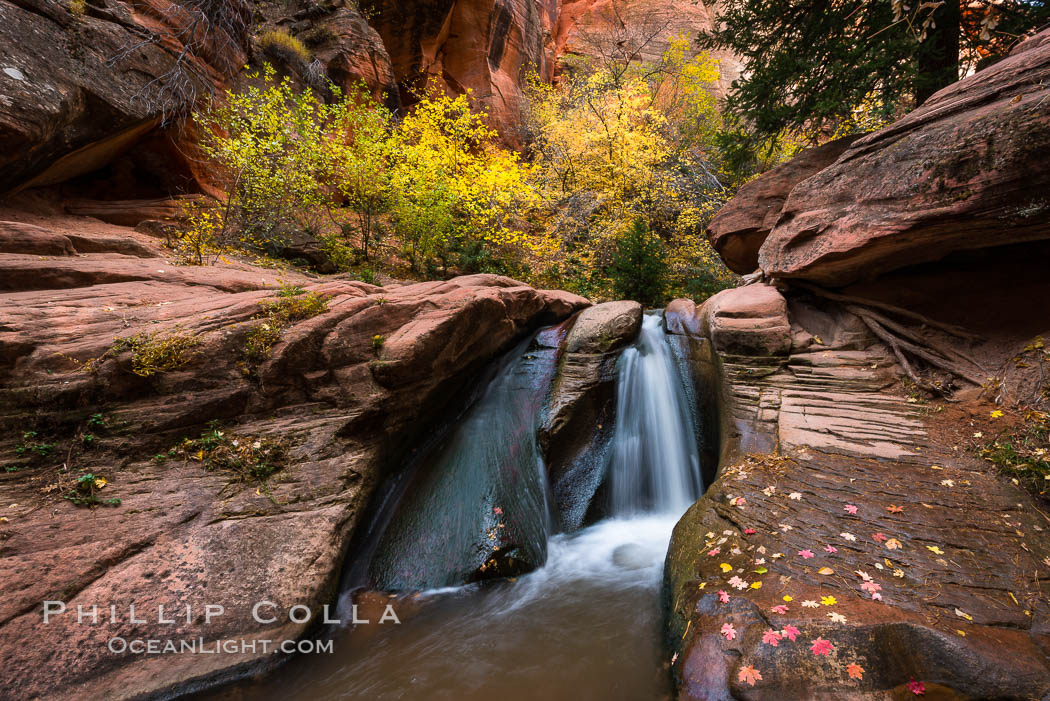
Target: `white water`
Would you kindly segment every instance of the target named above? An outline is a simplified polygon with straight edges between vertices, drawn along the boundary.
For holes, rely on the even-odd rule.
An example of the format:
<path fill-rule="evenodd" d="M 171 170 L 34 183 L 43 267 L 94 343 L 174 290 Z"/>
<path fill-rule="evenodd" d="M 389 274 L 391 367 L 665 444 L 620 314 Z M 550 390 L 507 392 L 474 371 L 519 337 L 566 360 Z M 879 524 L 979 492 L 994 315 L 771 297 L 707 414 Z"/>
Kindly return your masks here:
<path fill-rule="evenodd" d="M 574 533 L 553 535 L 547 545 L 547 563 L 530 574 L 504 582 L 434 590 L 413 597 L 401 626 L 360 626 L 335 637 L 335 655 L 299 658 L 265 683 L 211 697 L 226 699 L 315 699 L 499 701 L 656 701 L 672 697 L 661 646 L 659 593 L 666 549 L 675 523 L 702 491 L 697 443 L 688 401 L 658 315 L 646 315 L 638 341 L 622 355 L 618 381 L 618 416 L 610 466 L 612 517 Z"/>
<path fill-rule="evenodd" d="M 612 489 L 612 512 L 615 516 L 645 513 L 681 515 L 702 493 L 698 449 L 687 397 L 662 326 L 662 315 L 650 314 L 644 317 L 638 341 L 623 352 L 618 382 L 617 425 L 613 441 L 610 474 Z"/>

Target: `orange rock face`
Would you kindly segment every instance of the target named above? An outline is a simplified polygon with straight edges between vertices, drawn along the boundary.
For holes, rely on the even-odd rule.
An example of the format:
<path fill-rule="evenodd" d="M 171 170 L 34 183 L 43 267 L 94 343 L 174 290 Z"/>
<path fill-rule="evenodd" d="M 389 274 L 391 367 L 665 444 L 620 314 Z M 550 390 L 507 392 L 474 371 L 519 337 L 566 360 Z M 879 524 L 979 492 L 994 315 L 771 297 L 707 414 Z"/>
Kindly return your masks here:
<path fill-rule="evenodd" d="M 630 19 L 628 31 L 648 37 L 638 57 L 652 60 L 663 53 L 671 36 L 694 36 L 713 22 L 713 7 L 697 1 L 613 0 L 373 0 L 358 7 L 344 2 L 290 11 L 285 3 L 259 2 L 253 19 L 243 12 L 244 2 L 227 3 L 218 19 L 202 20 L 192 3 L 152 0 L 136 3 L 116 2 L 112 13 L 73 14 L 64 4 L 0 0 L 0 35 L 6 50 L 0 57 L 0 97 L 0 138 L 0 192 L 63 182 L 122 161 L 137 160 L 137 183 L 151 182 L 155 192 L 133 192 L 106 182 L 106 189 L 119 198 L 152 197 L 190 188 L 214 195 L 214 189 L 193 148 L 194 134 L 182 129 L 158 129 L 174 113 L 185 113 L 199 96 L 240 83 L 243 65 L 269 60 L 250 35 L 274 29 L 295 35 L 310 51 L 310 62 L 286 68 L 306 84 L 328 80 L 343 88 L 362 80 L 392 109 L 412 104 L 419 89 L 438 88 L 458 95 L 470 90 L 508 144 L 518 145 L 523 82 L 535 70 L 543 80 L 554 80 L 564 55 L 599 55 L 621 16 Z M 739 73 L 739 63 L 726 56 L 718 56 L 721 69 L 720 94 Z M 147 175 L 141 173 L 143 161 L 151 161 Z"/>

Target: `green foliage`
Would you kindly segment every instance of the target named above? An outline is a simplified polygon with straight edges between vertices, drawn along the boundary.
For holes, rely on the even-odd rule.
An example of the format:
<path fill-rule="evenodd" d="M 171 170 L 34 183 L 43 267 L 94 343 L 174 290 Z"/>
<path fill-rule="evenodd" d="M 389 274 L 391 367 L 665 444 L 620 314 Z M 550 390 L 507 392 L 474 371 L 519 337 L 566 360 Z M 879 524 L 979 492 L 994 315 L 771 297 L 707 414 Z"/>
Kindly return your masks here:
<path fill-rule="evenodd" d="M 469 94 L 453 97 L 437 92 L 425 93 L 400 124 L 394 137 L 398 154 L 391 175 L 394 197 L 391 214 L 402 252 L 417 272 L 427 270 L 434 276 L 447 275 L 455 264 L 463 272 L 477 272 L 476 261 L 486 259 L 477 252 L 483 249 L 501 258 L 512 257 L 523 238 L 514 218 L 533 204 L 534 193 L 527 183 L 528 169 L 520 164 L 517 154 L 496 146 L 497 135 L 471 107 Z"/>
<path fill-rule="evenodd" d="M 104 477 L 90 473 L 79 476 L 75 481 L 73 488 L 63 496 L 75 505 L 91 508 L 99 506 L 118 506 L 123 502 L 118 498 L 99 498 L 99 492 L 109 483 Z"/>
<path fill-rule="evenodd" d="M 187 223 L 178 235 L 177 250 L 188 263 L 205 264 L 237 248 L 279 256 L 292 239 L 318 227 L 332 201 L 332 171 L 339 145 L 345 140 L 345 116 L 350 104 L 342 99 L 326 105 L 311 90 L 297 91 L 288 77 L 278 82 L 273 68 L 267 64 L 261 73 L 247 76 L 254 83 L 242 92 L 230 91 L 194 117 L 201 135 L 200 148 L 217 166 L 216 174 L 226 194 L 225 202 L 194 201 L 183 216 Z"/>
<path fill-rule="evenodd" d="M 979 61 L 1005 55 L 1017 37 L 1050 20 L 1047 4 L 1041 1 L 1009 0 L 999 3 L 978 3 L 961 12 L 959 0 L 906 4 L 901 0 L 850 0 L 832 5 L 814 0 L 728 0 L 720 5 L 718 26 L 700 37 L 701 48 L 728 50 L 741 58 L 745 70 L 728 99 L 729 110 L 743 118 L 760 142 L 790 129 L 817 137 L 835 132 L 864 106 L 879 121 L 919 104 L 941 87 L 959 79 L 960 69 L 973 68 Z"/>
<path fill-rule="evenodd" d="M 295 322 L 314 317 L 328 310 L 328 301 L 326 297 L 313 292 L 307 292 L 300 286 L 285 285 L 278 291 L 276 299 L 261 302 L 262 311 L 252 318 L 263 320 L 251 328 L 246 335 L 244 351 L 245 359 L 250 363 L 259 363 L 269 357 L 273 347 L 281 338 L 285 329 Z"/>
<path fill-rule="evenodd" d="M 39 462 L 45 460 L 51 455 L 55 448 L 55 444 L 40 441 L 38 431 L 27 431 L 22 433 L 22 441 L 15 449 L 16 455 L 20 458 L 26 458 L 33 462 Z"/>
<path fill-rule="evenodd" d="M 605 62 L 577 59 L 571 73 L 555 87 L 536 80 L 529 86 L 526 118 L 535 168 L 532 181 L 546 207 L 539 239 L 532 247 L 536 283 L 568 288 L 597 300 L 628 294 L 641 296 L 646 304 L 658 304 L 685 289 L 697 266 L 708 272 L 708 280 L 732 284 L 735 279 L 713 253 L 702 229 L 729 195 L 715 139 L 724 127 L 710 88 L 718 77 L 718 65 L 705 54 L 690 55 L 686 38 L 673 39 L 663 57 L 656 63 L 642 63 L 633 55 Z M 637 246 L 654 247 L 661 242 L 664 277 L 658 284 L 653 271 L 647 271 L 647 279 L 631 285 L 622 263 L 639 254 Z M 643 240 L 630 224 L 640 220 L 647 231 Z"/>
<path fill-rule="evenodd" d="M 615 251 L 610 266 L 609 275 L 614 295 L 618 298 L 635 300 L 649 307 L 656 307 L 666 300 L 666 286 L 665 247 L 660 239 L 649 231 L 643 220 L 638 219 L 627 232 L 616 241 Z"/>
<path fill-rule="evenodd" d="M 220 471 L 230 473 L 236 481 L 256 481 L 260 483 L 285 466 L 287 458 L 287 448 L 282 441 L 264 437 L 240 435 L 222 430 L 216 422 L 212 421 L 198 439 L 185 439 L 166 453 L 154 457 L 161 460 L 182 456 L 183 460 L 199 462 L 207 471 Z"/>
<path fill-rule="evenodd" d="M 161 372 L 173 370 L 183 366 L 191 360 L 193 355 L 192 351 L 201 341 L 197 335 L 184 334 L 178 328 L 168 333 L 155 332 L 138 334 L 133 336 L 116 338 L 111 348 L 105 355 L 132 352 L 131 367 L 133 373 L 142 377 L 149 377 Z M 88 364 L 93 367 L 100 358 Z"/>
<path fill-rule="evenodd" d="M 990 441 L 984 443 L 978 447 L 978 453 L 985 459 L 991 462 L 1036 493 L 1050 499 L 1050 413 L 1032 410 L 1025 413 L 1021 422 L 1010 429 L 1002 431 Z"/>

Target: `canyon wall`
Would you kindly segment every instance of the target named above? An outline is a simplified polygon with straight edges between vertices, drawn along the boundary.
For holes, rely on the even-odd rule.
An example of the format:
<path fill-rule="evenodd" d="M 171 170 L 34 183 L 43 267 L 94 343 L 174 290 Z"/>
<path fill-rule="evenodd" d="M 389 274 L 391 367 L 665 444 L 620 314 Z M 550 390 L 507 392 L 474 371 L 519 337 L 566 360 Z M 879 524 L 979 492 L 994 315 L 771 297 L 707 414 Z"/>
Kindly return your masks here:
<path fill-rule="evenodd" d="M 713 22 L 711 8 L 702 2 L 633 0 L 613 6 L 608 0 L 374 0 L 370 2 L 222 3 L 213 7 L 184 0 L 145 0 L 90 3 L 77 13 L 70 5 L 42 0 L 0 0 L 0 167 L 0 192 L 61 183 L 95 172 L 91 198 L 160 196 L 189 189 L 208 191 L 207 169 L 195 153 L 192 127 L 179 117 L 216 90 L 243 84 L 246 67 L 269 61 L 303 84 L 322 85 L 327 80 L 343 88 L 362 80 L 392 109 L 410 105 L 420 90 L 435 88 L 458 94 L 470 91 L 511 146 L 521 144 L 518 130 L 523 84 L 531 70 L 552 81 L 564 56 L 596 53 L 595 38 L 608 31 L 612 10 L 621 5 L 653 40 L 646 42 L 643 58 L 658 58 L 673 35 L 694 36 Z M 305 45 L 307 59 L 260 44 L 258 36 L 271 30 L 290 34 Z M 739 73 L 739 64 L 722 55 L 720 94 Z"/>

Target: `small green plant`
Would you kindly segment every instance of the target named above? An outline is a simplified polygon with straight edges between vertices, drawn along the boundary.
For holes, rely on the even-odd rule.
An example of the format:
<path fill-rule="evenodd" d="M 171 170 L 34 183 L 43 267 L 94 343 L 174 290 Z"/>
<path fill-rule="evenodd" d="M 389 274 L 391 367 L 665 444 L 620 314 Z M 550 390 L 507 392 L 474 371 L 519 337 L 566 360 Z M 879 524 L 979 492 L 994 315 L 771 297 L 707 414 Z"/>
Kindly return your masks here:
<path fill-rule="evenodd" d="M 304 294 L 305 290 L 302 286 L 285 284 L 280 289 L 277 294 L 278 297 L 287 298 L 297 297 Z"/>
<path fill-rule="evenodd" d="M 99 497 L 99 492 L 109 483 L 103 476 L 87 473 L 82 475 L 75 480 L 73 488 L 63 497 L 76 505 L 91 508 L 99 506 L 117 506 L 122 503 L 120 498 L 111 498 L 103 499 Z"/>
<path fill-rule="evenodd" d="M 309 63 L 312 59 L 311 53 L 301 41 L 287 32 L 280 30 L 271 30 L 262 33 L 258 38 L 257 42 L 262 52 L 272 58 L 289 64 L 297 62 Z"/>
<path fill-rule="evenodd" d="M 86 446 L 90 446 L 94 444 L 96 437 L 90 433 L 86 433 L 81 436 L 82 443 Z"/>
<path fill-rule="evenodd" d="M 257 481 L 261 483 L 284 466 L 286 458 L 286 447 L 281 441 L 263 437 L 245 436 L 222 430 L 216 421 L 211 421 L 198 439 L 185 439 L 166 453 L 153 457 L 159 461 L 181 456 L 186 460 L 199 462 L 207 471 L 218 470 L 232 473 L 237 481 Z"/>
<path fill-rule="evenodd" d="M 103 413 L 94 413 L 86 420 L 89 427 L 102 429 L 107 427 L 107 420 Z"/>
<path fill-rule="evenodd" d="M 1040 411 L 1028 410 L 1020 423 L 1002 431 L 991 440 L 977 445 L 977 451 L 980 456 L 996 465 L 999 469 L 1044 498 L 1050 498 L 1050 413 Z M 992 415 L 1002 417 L 1002 412 L 996 412 Z"/>
<path fill-rule="evenodd" d="M 70 0 L 68 6 L 70 13 L 77 17 L 83 17 L 86 13 L 87 7 L 86 0 Z"/>
<path fill-rule="evenodd" d="M 36 431 L 27 431 L 22 434 L 22 442 L 15 449 L 16 454 L 21 458 L 27 458 L 35 462 L 47 459 L 51 454 L 55 447 L 55 443 L 46 443 L 38 440 L 39 436 Z"/>
<path fill-rule="evenodd" d="M 285 329 L 293 323 L 316 316 L 328 310 L 328 301 L 326 297 L 313 292 L 306 292 L 302 287 L 285 285 L 277 293 L 277 299 L 260 302 L 263 310 L 253 318 L 263 320 L 247 332 L 245 341 L 244 356 L 249 363 L 259 363 L 269 357 L 273 347 L 280 339 Z"/>
<path fill-rule="evenodd" d="M 377 334 L 372 337 L 371 341 L 372 347 L 374 352 L 378 353 L 381 349 L 385 342 L 385 337 L 379 334 Z"/>

